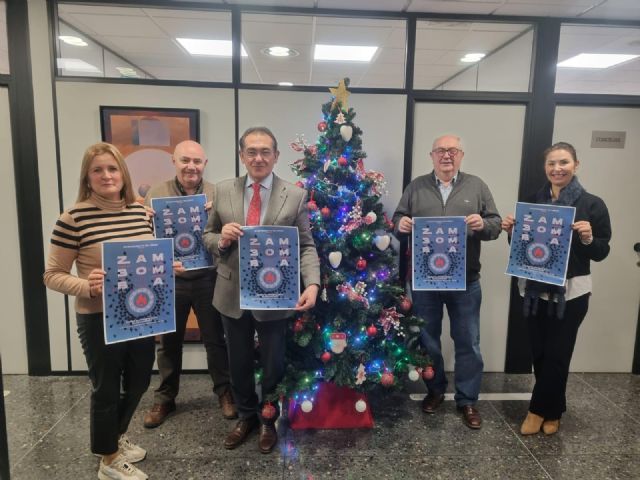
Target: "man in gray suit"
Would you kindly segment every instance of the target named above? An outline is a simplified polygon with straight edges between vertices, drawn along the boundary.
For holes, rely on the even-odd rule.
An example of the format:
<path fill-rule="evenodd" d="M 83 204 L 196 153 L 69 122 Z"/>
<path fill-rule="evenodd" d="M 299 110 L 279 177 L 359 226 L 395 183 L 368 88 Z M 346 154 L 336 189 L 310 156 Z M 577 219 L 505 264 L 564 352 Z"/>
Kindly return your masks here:
<path fill-rule="evenodd" d="M 274 422 L 279 414 L 276 403 L 276 415 L 272 418 L 263 418 L 255 390 L 254 373 L 254 332 L 258 334 L 263 372 L 262 382 L 262 397 L 272 394 L 285 373 L 285 341 L 287 322 L 294 310 L 241 310 L 239 296 L 239 273 L 238 238 L 243 235 L 243 225 L 282 225 L 298 227 L 300 243 L 300 271 L 305 288 L 298 301 L 295 311 L 304 311 L 314 307 L 320 283 L 319 262 L 309 223 L 306 191 L 277 177 L 272 172 L 279 155 L 276 138 L 267 127 L 253 127 L 244 132 L 239 141 L 240 157 L 248 172 L 245 176 L 221 182 L 216 185 L 216 202 L 211 210 L 208 223 L 203 236 L 205 244 L 217 260 L 217 280 L 213 303 L 221 315 L 227 340 L 232 388 L 240 418 L 236 426 L 224 440 L 224 447 L 231 450 L 242 444 L 250 432 L 260 424 L 259 448 L 262 453 L 270 453 L 278 441 Z"/>

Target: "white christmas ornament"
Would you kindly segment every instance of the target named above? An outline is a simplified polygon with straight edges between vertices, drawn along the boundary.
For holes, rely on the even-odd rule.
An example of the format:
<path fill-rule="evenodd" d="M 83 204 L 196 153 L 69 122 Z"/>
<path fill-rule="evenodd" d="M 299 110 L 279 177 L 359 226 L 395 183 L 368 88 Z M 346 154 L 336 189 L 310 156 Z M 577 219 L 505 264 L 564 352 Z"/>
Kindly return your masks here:
<path fill-rule="evenodd" d="M 313 403 L 309 400 L 304 400 L 301 405 L 301 410 L 306 413 L 308 413 L 312 411 L 313 409 Z"/>
<path fill-rule="evenodd" d="M 365 401 L 361 399 L 355 403 L 355 407 L 356 411 L 362 413 L 366 411 L 367 407 L 367 405 Z"/>
<path fill-rule="evenodd" d="M 368 219 L 368 223 L 370 224 L 374 223 L 377 219 L 377 216 L 375 212 L 372 211 L 366 214 L 366 218 Z"/>
<path fill-rule="evenodd" d="M 352 138 L 353 132 L 353 128 L 349 125 L 341 125 L 340 130 L 340 134 L 342 138 L 345 142 L 347 142 Z"/>
<path fill-rule="evenodd" d="M 328 256 L 329 262 L 333 268 L 337 268 L 340 264 L 342 259 L 342 253 L 339 251 L 333 251 L 335 252 L 330 252 Z"/>
<path fill-rule="evenodd" d="M 409 327 L 409 330 L 414 333 L 420 332 L 420 327 L 413 325 Z"/>
<path fill-rule="evenodd" d="M 416 381 L 421 377 L 415 368 L 413 368 L 409 370 L 408 375 L 408 376 L 411 381 Z"/>
<path fill-rule="evenodd" d="M 337 354 L 341 354 L 345 349 L 347 345 L 346 337 L 346 333 L 342 332 L 335 332 L 330 334 L 330 347 L 331 351 Z"/>
<path fill-rule="evenodd" d="M 376 246 L 379 250 L 383 251 L 389 246 L 391 239 L 389 235 L 381 235 L 375 237 L 374 242 Z"/>

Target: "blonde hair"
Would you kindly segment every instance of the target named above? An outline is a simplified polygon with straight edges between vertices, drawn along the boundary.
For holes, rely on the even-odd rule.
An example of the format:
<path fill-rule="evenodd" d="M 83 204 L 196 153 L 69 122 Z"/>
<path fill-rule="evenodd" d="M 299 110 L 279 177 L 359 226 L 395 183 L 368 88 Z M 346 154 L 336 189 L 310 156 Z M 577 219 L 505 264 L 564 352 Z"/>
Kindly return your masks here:
<path fill-rule="evenodd" d="M 79 188 L 76 202 L 80 202 L 88 199 L 92 192 L 90 188 L 88 175 L 90 166 L 96 156 L 104 154 L 110 154 L 115 160 L 122 175 L 123 185 L 120 195 L 125 201 L 126 204 L 134 203 L 136 199 L 134 192 L 130 175 L 123 157 L 119 150 L 114 145 L 104 142 L 99 142 L 87 148 L 84 154 L 81 166 Z"/>

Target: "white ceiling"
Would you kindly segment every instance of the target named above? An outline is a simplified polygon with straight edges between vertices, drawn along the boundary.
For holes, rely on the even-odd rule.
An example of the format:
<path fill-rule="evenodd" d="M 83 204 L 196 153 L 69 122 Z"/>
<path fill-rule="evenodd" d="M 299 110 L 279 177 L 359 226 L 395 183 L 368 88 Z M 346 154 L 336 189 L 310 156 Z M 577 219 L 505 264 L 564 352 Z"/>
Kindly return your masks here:
<path fill-rule="evenodd" d="M 350 76 L 353 86 L 401 88 L 404 82 L 406 31 L 404 19 L 391 20 L 245 13 L 242 17 L 242 42 L 249 55 L 242 62 L 242 81 L 249 83 L 273 83 L 289 81 L 297 85 L 328 85 L 345 76 Z M 78 31 L 91 37 L 156 78 L 178 80 L 231 81 L 231 62 L 229 58 L 191 56 L 176 42 L 175 37 L 231 39 L 230 12 L 63 4 L 59 4 L 59 17 Z M 351 0 L 347 3 L 342 0 L 219 0 L 201 2 L 208 4 L 275 6 L 366 10 L 408 12 L 434 12 L 438 13 L 599 18 L 640 19 L 640 0 Z M 436 86 L 467 67 L 459 60 L 465 53 L 476 52 L 488 53 L 498 49 L 529 28 L 529 24 L 510 24 L 471 22 L 425 21 L 419 20 L 417 34 L 415 71 L 425 89 Z M 583 52 L 586 45 L 591 53 L 626 47 L 638 55 L 640 46 L 627 44 L 637 38 L 639 29 L 596 29 L 596 35 L 584 26 L 565 37 L 563 29 L 560 57 Z M 371 63 L 313 62 L 312 45 L 323 42 L 332 44 L 377 45 L 379 49 Z M 613 68 L 591 77 L 583 86 L 593 88 L 590 82 L 624 71 L 626 85 L 635 81 L 635 61 L 626 66 Z M 297 50 L 301 55 L 284 59 L 265 56 L 260 50 L 273 45 L 283 45 Z M 86 47 L 71 47 L 64 45 L 63 56 L 92 62 Z M 568 85 L 584 79 L 573 70 L 559 79 L 559 85 Z M 108 67 L 97 65 L 104 71 Z"/>

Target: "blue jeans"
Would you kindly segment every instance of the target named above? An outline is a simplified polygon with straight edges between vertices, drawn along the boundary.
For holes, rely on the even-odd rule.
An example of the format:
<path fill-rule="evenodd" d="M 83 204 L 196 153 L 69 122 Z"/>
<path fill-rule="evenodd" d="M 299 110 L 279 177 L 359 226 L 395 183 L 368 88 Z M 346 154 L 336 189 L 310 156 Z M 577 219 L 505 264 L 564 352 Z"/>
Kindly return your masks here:
<path fill-rule="evenodd" d="M 455 400 L 458 407 L 475 404 L 478 400 L 483 368 L 483 362 L 480 350 L 480 341 L 479 318 L 482 295 L 480 284 L 478 280 L 468 283 L 466 291 L 413 291 L 414 314 L 426 321 L 421 333 L 421 341 L 432 361 L 435 372 L 434 378 L 425 382 L 431 394 L 445 393 L 448 382 L 444 370 L 444 364 L 440 339 L 442 330 L 443 306 L 446 305 L 450 321 L 450 330 L 455 349 Z"/>

